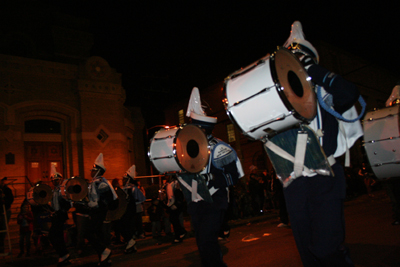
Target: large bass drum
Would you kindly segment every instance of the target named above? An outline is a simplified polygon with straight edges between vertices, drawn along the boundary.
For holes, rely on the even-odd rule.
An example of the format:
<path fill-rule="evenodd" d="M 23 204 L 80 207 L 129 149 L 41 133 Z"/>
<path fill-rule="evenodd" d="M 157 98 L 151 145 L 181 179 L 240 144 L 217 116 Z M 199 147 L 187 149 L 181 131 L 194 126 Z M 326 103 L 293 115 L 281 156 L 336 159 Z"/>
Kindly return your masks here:
<path fill-rule="evenodd" d="M 127 199 L 127 195 L 124 191 L 124 190 L 119 187 L 115 188 L 115 190 L 118 197 L 117 205 L 113 206 L 108 209 L 105 221 L 114 221 L 120 219 L 125 214 L 127 207 L 128 203 Z"/>
<path fill-rule="evenodd" d="M 45 205 L 49 203 L 52 197 L 52 190 L 50 186 L 45 184 L 38 184 L 32 187 L 31 187 L 27 193 L 27 201 L 32 205 Z"/>
<path fill-rule="evenodd" d="M 150 160 L 156 169 L 161 173 L 183 172 L 198 173 L 202 171 L 208 163 L 210 151 L 206 135 L 202 129 L 198 126 L 189 124 L 181 127 L 170 129 L 162 129 L 155 133 L 154 137 L 150 140 L 150 146 L 148 154 Z"/>
<path fill-rule="evenodd" d="M 88 194 L 88 184 L 85 179 L 78 177 L 71 177 L 73 178 L 65 179 L 60 187 L 60 192 L 63 198 L 73 201 L 82 201 Z"/>
<path fill-rule="evenodd" d="M 400 140 L 399 117 L 400 105 L 389 107 L 382 109 L 376 110 L 366 113 L 363 123 L 364 133 L 364 145 L 370 165 L 376 177 L 380 179 L 400 176 Z"/>
<path fill-rule="evenodd" d="M 226 96 L 225 102 L 225 106 L 227 113 L 231 120 L 242 132 L 246 136 L 251 139 L 259 140 L 266 136 L 270 137 L 300 123 L 308 123 L 315 117 L 317 104 L 315 95 L 312 84 L 308 75 L 301 63 L 290 51 L 285 48 L 279 48 L 274 53 L 263 58 L 241 70 L 234 72 L 226 78 L 224 87 Z"/>

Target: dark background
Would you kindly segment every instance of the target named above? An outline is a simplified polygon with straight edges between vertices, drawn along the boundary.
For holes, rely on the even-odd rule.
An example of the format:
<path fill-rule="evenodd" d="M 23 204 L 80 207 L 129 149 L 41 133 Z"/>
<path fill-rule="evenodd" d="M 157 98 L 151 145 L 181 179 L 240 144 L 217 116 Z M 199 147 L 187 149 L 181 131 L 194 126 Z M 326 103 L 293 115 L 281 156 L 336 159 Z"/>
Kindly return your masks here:
<path fill-rule="evenodd" d="M 326 1 L 188 1 L 161 0 L 133 1 L 117 1 L 73 0 L 69 1 L 49 1 L 61 11 L 80 17 L 88 18 L 91 22 L 91 30 L 96 38 L 91 54 L 100 56 L 107 60 L 112 67 L 122 74 L 122 84 L 127 94 L 126 106 L 141 106 L 148 127 L 163 123 L 164 119 L 162 112 L 163 108 L 182 98 L 188 98 L 193 87 L 205 88 L 221 81 L 232 72 L 247 65 L 273 51 L 285 42 L 290 33 L 292 23 L 296 20 L 301 21 L 307 39 L 312 42 L 321 40 L 341 48 L 381 66 L 398 75 L 399 71 L 398 64 L 399 19 L 396 1 L 387 4 L 382 1 L 347 1 L 347 5 Z"/>

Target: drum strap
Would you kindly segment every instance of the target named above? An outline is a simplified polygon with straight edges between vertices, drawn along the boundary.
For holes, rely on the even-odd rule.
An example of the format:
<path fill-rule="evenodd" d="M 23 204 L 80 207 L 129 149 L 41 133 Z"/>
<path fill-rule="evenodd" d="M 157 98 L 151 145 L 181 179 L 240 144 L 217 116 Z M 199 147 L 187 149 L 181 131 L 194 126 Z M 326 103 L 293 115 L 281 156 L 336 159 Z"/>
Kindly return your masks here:
<path fill-rule="evenodd" d="M 298 135 L 297 136 L 297 140 L 295 153 L 294 166 L 294 172 L 296 177 L 297 177 L 301 176 L 304 166 L 304 162 L 306 150 L 307 141 L 308 135 L 306 131 L 299 131 Z"/>
<path fill-rule="evenodd" d="M 265 148 L 268 149 L 274 153 L 279 157 L 292 163 L 292 169 L 288 164 L 286 168 L 274 157 L 270 158 L 273 162 L 273 164 L 279 166 L 279 172 L 277 169 L 277 174 L 281 176 L 280 179 L 286 188 L 295 178 L 302 176 L 314 176 L 318 174 L 323 175 L 331 175 L 330 167 L 336 163 L 335 158 L 331 154 L 327 159 L 321 152 L 315 153 L 319 151 L 315 146 L 321 147 L 317 143 L 316 136 L 312 136 L 312 130 L 309 128 L 303 128 L 296 131 L 294 129 L 291 131 L 293 134 L 284 135 L 283 139 L 287 140 L 292 138 L 296 138 L 296 146 L 293 152 L 294 156 L 285 150 L 287 149 L 291 150 L 288 146 L 282 145 L 281 137 L 277 139 L 279 146 L 270 140 L 266 140 L 264 143 Z M 317 159 L 322 156 L 326 159 L 329 165 L 325 167 L 319 164 L 323 158 Z M 316 141 L 309 148 L 309 138 Z M 306 152 L 310 150 L 307 161 L 305 160 L 306 156 Z M 308 162 L 312 166 L 306 166 L 304 162 Z M 310 156 L 314 160 L 310 161 Z M 288 166 L 290 168 L 285 170 Z"/>
<path fill-rule="evenodd" d="M 362 110 L 359 116 L 355 118 L 352 118 L 348 119 L 344 117 L 325 103 L 324 98 L 330 99 L 329 98 L 329 94 L 325 91 L 323 87 L 317 85 L 317 97 L 320 104 L 322 108 L 326 110 L 329 113 L 338 119 L 347 122 L 355 122 L 362 118 L 365 112 L 366 106 L 365 100 L 363 99 L 361 95 L 359 96 L 358 100 L 362 108 Z"/>
<path fill-rule="evenodd" d="M 217 190 L 213 188 L 208 188 L 200 174 L 194 174 L 184 173 L 178 176 L 179 182 L 183 185 L 182 190 L 185 196 L 185 198 L 188 203 L 192 201 L 197 202 L 203 200 L 207 202 L 212 203 L 213 201 L 211 197 Z"/>
<path fill-rule="evenodd" d="M 296 164 L 296 160 L 295 157 L 294 157 L 284 150 L 272 142 L 270 141 L 269 141 L 264 144 L 265 146 L 276 154 L 283 158 Z M 303 168 L 301 171 L 302 172 L 301 175 L 309 176 L 313 176 L 317 174 L 316 173 L 311 171 L 309 168 L 303 165 Z M 298 160 L 298 164 L 297 162 L 298 167 L 296 168 L 299 168 L 300 162 L 302 160 Z M 304 155 L 303 157 L 303 163 L 304 165 Z M 299 154 L 301 153 L 300 151 Z M 305 156 L 305 151 L 304 154 Z"/>
<path fill-rule="evenodd" d="M 197 193 L 197 182 L 196 180 L 196 185 L 194 189 L 193 186 L 195 180 L 192 181 L 192 186 L 191 186 L 187 183 L 179 176 L 178 175 L 178 179 L 181 184 L 189 191 L 192 193 L 192 201 L 199 201 L 204 199 Z"/>
<path fill-rule="evenodd" d="M 52 208 L 56 211 L 60 210 L 59 197 L 60 199 L 60 187 L 56 187 L 53 192 L 52 203 L 51 201 Z"/>

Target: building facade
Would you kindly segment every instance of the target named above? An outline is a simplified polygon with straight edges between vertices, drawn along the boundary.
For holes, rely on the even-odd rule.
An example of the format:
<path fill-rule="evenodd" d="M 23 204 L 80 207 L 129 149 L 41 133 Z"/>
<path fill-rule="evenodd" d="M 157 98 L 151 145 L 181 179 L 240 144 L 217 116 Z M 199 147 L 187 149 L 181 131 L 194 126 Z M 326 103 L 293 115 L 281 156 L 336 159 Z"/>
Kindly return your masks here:
<path fill-rule="evenodd" d="M 90 179 L 90 170 L 99 153 L 103 153 L 106 170 L 105 177 L 111 179 L 122 176 L 132 164 L 136 164 L 138 173 L 146 173 L 144 146 L 143 139 L 144 121 L 139 108 L 125 108 L 125 90 L 121 84 L 121 74 L 111 67 L 105 59 L 97 56 L 90 56 L 90 50 L 93 45 L 93 36 L 89 33 L 86 21 L 47 10 L 24 8 L 19 8 L 17 13 L 10 12 L 10 25 L 2 25 L 0 44 L 0 177 L 7 177 L 12 184 L 17 195 L 23 195 L 35 182 L 50 183 L 50 165 L 55 165 L 57 170 L 66 178 L 77 176 Z M 22 28 L 14 28 L 19 24 Z"/>

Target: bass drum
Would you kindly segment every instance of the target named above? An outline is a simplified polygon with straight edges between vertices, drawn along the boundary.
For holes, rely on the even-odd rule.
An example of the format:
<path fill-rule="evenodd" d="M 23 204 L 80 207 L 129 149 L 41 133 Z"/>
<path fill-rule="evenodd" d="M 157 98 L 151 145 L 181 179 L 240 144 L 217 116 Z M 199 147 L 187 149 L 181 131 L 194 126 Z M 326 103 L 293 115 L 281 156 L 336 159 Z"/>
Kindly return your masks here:
<path fill-rule="evenodd" d="M 52 190 L 50 186 L 45 184 L 37 184 L 29 189 L 26 196 L 28 201 L 31 205 L 45 205 L 49 203 L 52 198 Z"/>
<path fill-rule="evenodd" d="M 366 113 L 363 121 L 364 137 L 364 145 L 370 165 L 376 177 L 380 179 L 400 176 L 400 140 L 399 117 L 400 105 L 389 107 L 382 109 L 373 111 Z"/>
<path fill-rule="evenodd" d="M 154 137 L 150 140 L 150 146 L 148 154 L 150 160 L 156 169 L 161 173 L 180 172 L 199 173 L 207 166 L 210 154 L 210 150 L 206 135 L 202 129 L 198 126 L 189 124 L 178 128 L 170 129 L 162 129 L 155 133 Z"/>
<path fill-rule="evenodd" d="M 124 191 L 124 190 L 119 187 L 115 188 L 115 190 L 118 197 L 117 205 L 113 206 L 108 209 L 105 221 L 114 221 L 119 219 L 125 214 L 127 207 L 128 203 L 127 199 L 127 195 Z"/>
<path fill-rule="evenodd" d="M 300 61 L 290 51 L 285 48 L 280 48 L 271 55 L 262 58 L 256 62 L 228 76 L 225 80 L 224 88 L 226 97 L 224 100 L 226 111 L 231 120 L 242 132 L 247 137 L 254 140 L 259 140 L 265 137 L 271 137 L 300 123 L 308 123 L 316 116 L 317 106 L 316 98 L 312 84 L 306 71 Z"/>
<path fill-rule="evenodd" d="M 83 178 L 77 177 L 73 177 L 63 181 L 62 185 L 60 187 L 60 192 L 63 198 L 67 200 L 76 201 L 82 201 L 88 194 L 88 183 Z"/>

